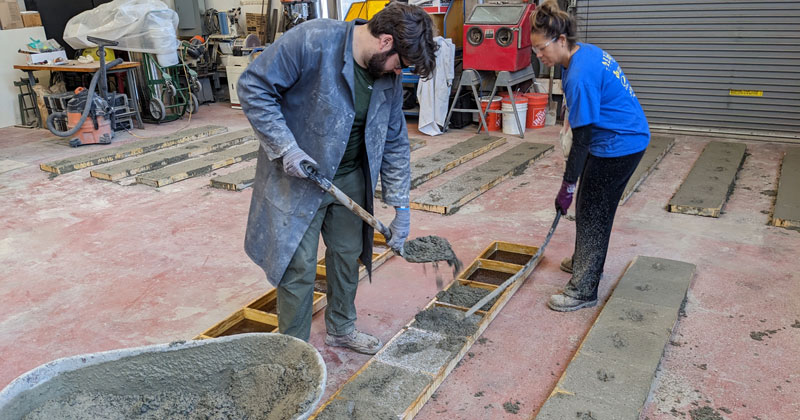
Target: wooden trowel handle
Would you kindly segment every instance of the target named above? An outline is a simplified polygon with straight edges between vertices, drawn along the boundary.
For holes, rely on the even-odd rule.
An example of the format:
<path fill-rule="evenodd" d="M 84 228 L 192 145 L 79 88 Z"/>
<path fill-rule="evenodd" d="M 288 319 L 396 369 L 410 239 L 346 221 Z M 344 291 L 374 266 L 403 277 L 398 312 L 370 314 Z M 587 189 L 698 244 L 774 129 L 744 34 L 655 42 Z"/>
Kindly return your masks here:
<path fill-rule="evenodd" d="M 329 193 L 339 202 L 352 212 L 383 235 L 388 243 L 391 237 L 391 231 L 382 223 L 376 218 L 356 203 L 348 196 L 339 189 L 328 179 L 322 175 L 311 164 L 305 163 L 302 166 L 308 178 L 316 184 L 323 190 Z"/>

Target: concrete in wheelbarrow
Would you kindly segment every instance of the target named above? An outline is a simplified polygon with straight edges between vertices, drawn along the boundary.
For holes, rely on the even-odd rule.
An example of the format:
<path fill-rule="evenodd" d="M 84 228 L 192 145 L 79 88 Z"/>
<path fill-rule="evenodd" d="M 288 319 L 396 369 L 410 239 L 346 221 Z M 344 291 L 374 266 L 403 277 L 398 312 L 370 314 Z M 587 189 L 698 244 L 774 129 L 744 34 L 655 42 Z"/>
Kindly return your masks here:
<path fill-rule="evenodd" d="M 315 407 L 325 387 L 326 369 L 320 354 L 311 346 L 299 339 L 279 334 L 245 334 L 226 338 L 164 344 L 81 355 L 54 361 L 39 367 L 17 379 L 0 393 L 0 417 L 9 420 L 25 419 L 34 420 L 93 418 L 134 418 L 138 417 L 179 419 L 212 418 L 236 418 L 291 419 L 306 418 Z"/>

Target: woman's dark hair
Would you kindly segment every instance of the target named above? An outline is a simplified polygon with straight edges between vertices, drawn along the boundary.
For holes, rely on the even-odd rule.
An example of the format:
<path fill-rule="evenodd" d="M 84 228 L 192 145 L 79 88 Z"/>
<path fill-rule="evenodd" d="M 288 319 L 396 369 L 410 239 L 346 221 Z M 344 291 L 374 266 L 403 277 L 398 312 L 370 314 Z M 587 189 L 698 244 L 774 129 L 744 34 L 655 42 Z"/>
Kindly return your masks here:
<path fill-rule="evenodd" d="M 570 48 L 575 47 L 577 40 L 577 27 L 575 19 L 565 11 L 561 10 L 558 4 L 555 0 L 546 0 L 536 7 L 531 20 L 532 24 L 532 33 L 539 33 L 544 35 L 550 39 L 565 35 L 568 44 Z"/>
<path fill-rule="evenodd" d="M 393 36 L 393 50 L 410 64 L 414 65 L 416 73 L 426 80 L 434 73 L 437 45 L 433 40 L 433 23 L 431 18 L 422 8 L 398 2 L 391 2 L 383 9 L 374 15 L 368 23 L 368 27 L 372 35 L 376 37 L 383 34 L 387 34 Z"/>

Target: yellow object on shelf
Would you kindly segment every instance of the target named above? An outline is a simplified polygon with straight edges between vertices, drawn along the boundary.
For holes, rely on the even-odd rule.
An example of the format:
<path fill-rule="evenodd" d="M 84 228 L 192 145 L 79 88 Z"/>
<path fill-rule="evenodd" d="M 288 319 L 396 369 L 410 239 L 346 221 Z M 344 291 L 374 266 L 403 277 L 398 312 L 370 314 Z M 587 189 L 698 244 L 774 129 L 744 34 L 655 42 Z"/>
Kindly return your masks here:
<path fill-rule="evenodd" d="M 85 56 L 93 56 L 94 60 L 99 62 L 99 57 L 97 54 L 98 47 L 92 47 L 84 49 L 82 55 Z M 116 58 L 113 50 L 109 48 L 105 48 L 105 60 L 107 63 L 114 60 Z"/>
<path fill-rule="evenodd" d="M 389 4 L 389 0 L 368 0 L 366 1 L 356 2 L 351 5 L 344 20 L 347 21 L 351 21 L 357 19 L 369 20 L 378 12 L 384 8 Z"/>

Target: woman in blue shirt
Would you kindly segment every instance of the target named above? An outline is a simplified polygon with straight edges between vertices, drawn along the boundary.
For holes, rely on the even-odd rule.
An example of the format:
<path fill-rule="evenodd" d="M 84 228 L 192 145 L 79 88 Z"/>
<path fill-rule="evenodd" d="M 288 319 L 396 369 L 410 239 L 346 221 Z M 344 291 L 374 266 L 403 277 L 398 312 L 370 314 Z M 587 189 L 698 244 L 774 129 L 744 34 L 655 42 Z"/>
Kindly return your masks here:
<path fill-rule="evenodd" d="M 562 293 L 551 296 L 547 306 L 556 311 L 571 311 L 596 305 L 598 286 L 602 275 L 615 213 L 624 188 L 640 160 L 649 142 L 650 136 L 647 120 L 630 83 L 613 57 L 596 46 L 577 42 L 575 18 L 560 9 L 556 2 L 548 0 L 536 8 L 532 20 L 532 46 L 537 57 L 547 66 L 563 65 L 562 84 L 569 113 L 568 121 L 572 129 L 573 141 L 568 157 L 561 187 L 555 200 L 555 209 L 565 215 L 571 205 L 578 181 L 576 208 L 576 241 L 573 256 L 564 260 L 560 266 L 573 275 Z"/>

